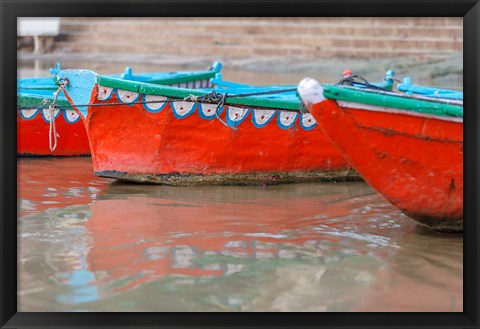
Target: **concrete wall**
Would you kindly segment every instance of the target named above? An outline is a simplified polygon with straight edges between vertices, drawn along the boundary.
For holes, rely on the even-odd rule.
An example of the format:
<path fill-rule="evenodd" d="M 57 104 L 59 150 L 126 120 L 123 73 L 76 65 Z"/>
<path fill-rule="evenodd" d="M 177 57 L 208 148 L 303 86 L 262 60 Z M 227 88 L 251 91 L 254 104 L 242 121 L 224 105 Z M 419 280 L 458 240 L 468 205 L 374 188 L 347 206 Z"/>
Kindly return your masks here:
<path fill-rule="evenodd" d="M 61 34 L 56 40 L 55 49 L 59 51 L 72 52 L 123 53 L 146 54 L 156 53 L 183 56 L 207 56 L 239 58 L 244 57 L 281 57 L 320 58 L 331 57 L 380 58 L 396 56 L 405 56 L 436 57 L 462 52 L 463 42 L 463 18 L 61 18 Z"/>

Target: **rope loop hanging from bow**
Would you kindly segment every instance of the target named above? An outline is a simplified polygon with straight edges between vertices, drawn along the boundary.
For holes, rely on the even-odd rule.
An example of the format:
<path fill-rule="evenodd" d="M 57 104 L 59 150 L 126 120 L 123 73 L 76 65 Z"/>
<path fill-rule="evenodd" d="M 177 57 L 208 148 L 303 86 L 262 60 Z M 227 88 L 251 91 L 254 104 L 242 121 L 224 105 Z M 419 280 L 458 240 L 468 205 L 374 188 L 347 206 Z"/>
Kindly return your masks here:
<path fill-rule="evenodd" d="M 49 147 L 51 152 L 54 152 L 57 146 L 58 142 L 59 135 L 56 130 L 55 117 L 55 111 L 57 108 L 56 103 L 61 91 L 63 91 L 68 84 L 68 79 L 60 79 L 58 82 L 59 88 L 53 93 L 54 97 L 53 102 L 47 99 L 43 99 L 43 104 L 48 106 L 49 133 Z"/>

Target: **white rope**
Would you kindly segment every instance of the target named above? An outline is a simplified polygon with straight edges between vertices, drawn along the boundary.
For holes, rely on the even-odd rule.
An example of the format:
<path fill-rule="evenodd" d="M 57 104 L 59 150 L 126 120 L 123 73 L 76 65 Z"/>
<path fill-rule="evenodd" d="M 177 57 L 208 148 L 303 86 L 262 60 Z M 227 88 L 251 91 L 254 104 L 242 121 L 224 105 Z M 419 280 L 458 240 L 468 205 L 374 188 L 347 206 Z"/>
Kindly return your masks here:
<path fill-rule="evenodd" d="M 49 120 L 49 147 L 51 152 L 54 152 L 57 146 L 58 142 L 59 135 L 56 130 L 55 117 L 55 112 L 56 106 L 55 104 L 61 91 L 63 91 L 65 87 L 68 83 L 68 80 L 58 81 L 59 87 L 54 93 L 54 99 L 51 103 L 49 100 L 45 99 L 43 101 L 44 105 L 50 103 L 48 112 Z"/>
<path fill-rule="evenodd" d="M 51 152 L 52 152 L 56 149 L 58 140 L 56 139 L 61 136 L 56 132 L 55 115 L 55 106 L 50 105 L 49 108 L 49 118 L 50 122 L 49 131 L 49 147 Z M 53 134 L 54 143 L 52 147 L 52 144 L 52 136 Z"/>

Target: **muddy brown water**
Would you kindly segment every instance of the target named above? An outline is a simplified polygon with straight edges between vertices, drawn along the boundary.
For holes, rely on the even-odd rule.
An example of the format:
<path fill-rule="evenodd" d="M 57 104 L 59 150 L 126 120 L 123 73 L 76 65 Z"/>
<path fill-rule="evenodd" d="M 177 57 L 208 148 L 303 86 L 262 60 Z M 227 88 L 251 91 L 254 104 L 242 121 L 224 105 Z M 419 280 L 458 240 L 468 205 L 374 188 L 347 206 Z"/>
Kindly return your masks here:
<path fill-rule="evenodd" d="M 463 235 L 438 234 L 419 227 L 363 182 L 335 183 L 310 183 L 264 186 L 169 187 L 154 185 L 126 184 L 94 176 L 90 157 L 72 158 L 21 158 L 17 160 L 18 178 L 18 311 L 321 311 L 432 311 L 436 312 L 463 311 Z M 285 74 L 226 69 L 224 78 L 249 83 L 295 83 L 306 74 L 299 72 Z M 31 63 L 22 63 L 19 76 L 45 76 L 50 63 L 42 62 L 36 67 Z M 102 73 L 119 73 L 124 65 L 94 63 L 89 66 Z M 157 71 L 178 69 L 157 66 Z M 136 71 L 152 69 L 144 65 Z"/>

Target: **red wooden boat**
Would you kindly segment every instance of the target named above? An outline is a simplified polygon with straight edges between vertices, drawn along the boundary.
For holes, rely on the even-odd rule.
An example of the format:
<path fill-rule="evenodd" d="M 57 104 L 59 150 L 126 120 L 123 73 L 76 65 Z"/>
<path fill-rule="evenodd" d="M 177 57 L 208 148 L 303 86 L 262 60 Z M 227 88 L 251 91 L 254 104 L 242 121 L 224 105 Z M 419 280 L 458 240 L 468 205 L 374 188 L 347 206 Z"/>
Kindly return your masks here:
<path fill-rule="evenodd" d="M 298 85 L 298 91 L 309 112 L 314 116 L 322 130 L 331 141 L 350 163 L 369 184 L 406 214 L 421 224 L 440 231 L 462 231 L 463 227 L 463 101 L 457 100 L 439 99 L 337 85 L 321 85 L 315 80 L 307 78 Z"/>
<path fill-rule="evenodd" d="M 86 102 L 77 97 L 77 92 L 85 88 L 91 92 L 89 109 L 84 108 L 85 124 L 90 144 L 95 175 L 131 181 L 178 185 L 201 184 L 263 184 L 318 180 L 344 180 L 350 177 L 357 177 L 343 157 L 322 134 L 316 133 L 316 124 L 311 114 L 299 112 L 301 102 L 292 89 L 290 94 L 244 97 L 237 97 L 232 94 L 255 92 L 253 88 L 228 90 L 230 96 L 222 106 L 215 103 L 201 102 L 200 98 L 211 96 L 211 90 L 196 90 L 156 85 L 110 78 L 86 71 L 65 70 L 58 73 L 58 80 L 69 79 L 64 92 L 73 105 Z M 224 94 L 225 89 L 212 89 Z M 192 97 L 198 97 L 198 100 L 184 100 Z"/>
<path fill-rule="evenodd" d="M 56 108 L 53 112 L 53 122 L 51 122 L 51 113 L 47 106 L 42 104 L 44 99 L 53 99 L 53 94 L 54 90 L 22 90 L 17 93 L 17 105 L 21 107 L 17 112 L 17 155 L 22 156 L 77 156 L 90 154 L 88 140 L 83 123 L 80 119 L 79 115 L 70 105 L 65 98 L 56 100 Z M 54 131 L 57 136 L 57 144 L 53 135 Z"/>
<path fill-rule="evenodd" d="M 62 93 L 55 101 L 56 108 L 53 112 L 53 116 L 47 104 L 43 103 L 44 99 L 53 102 L 54 98 L 54 93 L 58 88 L 53 78 L 34 78 L 17 80 L 17 155 L 22 156 L 77 156 L 90 154 L 89 144 L 82 117 L 69 103 Z M 199 71 L 165 72 L 132 74 L 131 68 L 127 67 L 124 74 L 118 75 L 110 75 L 110 77 L 125 79 L 131 81 L 147 81 L 154 84 L 185 85 L 189 82 L 198 82 L 191 87 L 208 87 L 209 81 L 221 68 L 221 63 L 214 63 L 209 70 Z M 59 66 L 51 70 L 52 74 L 59 71 Z"/>

